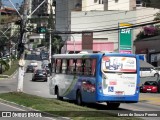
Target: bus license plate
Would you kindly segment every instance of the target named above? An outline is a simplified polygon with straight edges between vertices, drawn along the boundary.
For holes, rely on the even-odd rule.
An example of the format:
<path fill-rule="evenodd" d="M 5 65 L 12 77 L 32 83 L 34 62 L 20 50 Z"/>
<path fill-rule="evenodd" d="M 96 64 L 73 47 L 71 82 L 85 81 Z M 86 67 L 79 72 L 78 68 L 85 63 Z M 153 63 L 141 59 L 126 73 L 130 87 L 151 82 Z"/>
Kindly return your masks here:
<path fill-rule="evenodd" d="M 115 91 L 115 94 L 118 95 L 123 95 L 124 91 Z"/>

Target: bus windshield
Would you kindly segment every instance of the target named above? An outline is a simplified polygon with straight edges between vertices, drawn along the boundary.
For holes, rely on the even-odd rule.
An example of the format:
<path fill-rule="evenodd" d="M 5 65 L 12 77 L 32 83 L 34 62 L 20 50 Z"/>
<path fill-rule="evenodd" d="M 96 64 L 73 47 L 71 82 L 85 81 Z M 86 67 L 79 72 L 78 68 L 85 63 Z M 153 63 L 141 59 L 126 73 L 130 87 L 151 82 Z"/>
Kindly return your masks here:
<path fill-rule="evenodd" d="M 131 73 L 136 73 L 136 58 L 134 57 L 114 56 L 103 56 L 102 61 L 102 71 L 106 73 L 107 71 L 107 73 L 110 72 L 116 72 Z"/>

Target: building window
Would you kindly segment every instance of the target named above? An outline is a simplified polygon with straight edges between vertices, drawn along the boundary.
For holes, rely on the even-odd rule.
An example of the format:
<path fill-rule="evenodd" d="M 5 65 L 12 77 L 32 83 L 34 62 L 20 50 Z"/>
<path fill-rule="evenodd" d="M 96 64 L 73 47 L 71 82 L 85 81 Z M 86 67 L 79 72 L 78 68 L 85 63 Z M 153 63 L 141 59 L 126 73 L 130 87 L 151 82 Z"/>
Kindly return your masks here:
<path fill-rule="evenodd" d="M 103 0 L 99 0 L 99 4 L 103 4 Z"/>
<path fill-rule="evenodd" d="M 115 0 L 115 3 L 118 3 L 119 0 Z"/>

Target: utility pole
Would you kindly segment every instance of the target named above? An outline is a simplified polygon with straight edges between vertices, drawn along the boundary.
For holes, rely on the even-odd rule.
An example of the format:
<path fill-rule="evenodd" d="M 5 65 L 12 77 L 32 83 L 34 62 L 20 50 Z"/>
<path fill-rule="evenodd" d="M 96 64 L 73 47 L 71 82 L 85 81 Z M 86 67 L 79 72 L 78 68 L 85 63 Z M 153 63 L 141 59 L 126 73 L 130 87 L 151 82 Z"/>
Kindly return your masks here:
<path fill-rule="evenodd" d="M 51 58 L 52 52 L 51 54 L 52 50 L 52 46 L 51 43 L 52 45 L 51 41 L 52 37 L 51 39 L 51 30 L 53 29 L 49 29 L 50 38 L 49 39 L 49 63 L 51 63 Z"/>
<path fill-rule="evenodd" d="M 28 8 L 29 0 L 24 0 L 24 6 L 23 17 L 21 21 L 20 32 L 20 36 L 21 36 L 20 38 L 18 48 L 19 46 L 19 54 L 20 58 L 19 63 L 18 80 L 17 92 L 23 92 L 23 86 L 24 72 L 24 67 L 25 63 L 24 58 L 24 41 L 25 43 L 27 36 L 26 38 L 25 26 L 26 28 L 27 16 Z"/>

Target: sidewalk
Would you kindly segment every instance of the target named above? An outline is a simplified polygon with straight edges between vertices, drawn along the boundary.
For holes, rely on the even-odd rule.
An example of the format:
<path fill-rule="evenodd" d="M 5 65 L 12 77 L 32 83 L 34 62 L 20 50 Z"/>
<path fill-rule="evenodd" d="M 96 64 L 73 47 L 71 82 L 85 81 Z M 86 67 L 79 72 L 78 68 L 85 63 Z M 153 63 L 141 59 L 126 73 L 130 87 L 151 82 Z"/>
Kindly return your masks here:
<path fill-rule="evenodd" d="M 18 71 L 17 69 L 11 76 L 5 75 L 3 75 L 7 77 L 5 78 L 0 78 L 0 80 L 4 80 L 8 79 L 9 80 L 13 78 L 17 75 Z"/>
<path fill-rule="evenodd" d="M 140 96 L 140 102 L 145 102 L 151 104 L 160 106 L 160 93 L 154 94 L 156 93 L 141 93 Z"/>
<path fill-rule="evenodd" d="M 17 85 L 17 73 L 19 72 L 15 72 L 13 75 L 8 78 L 4 78 L 0 79 L 0 93 L 3 93 L 16 91 Z"/>

